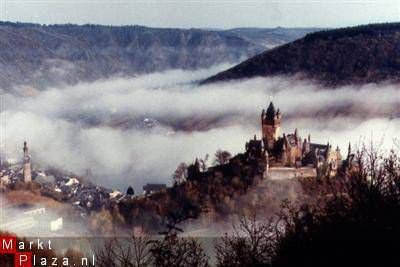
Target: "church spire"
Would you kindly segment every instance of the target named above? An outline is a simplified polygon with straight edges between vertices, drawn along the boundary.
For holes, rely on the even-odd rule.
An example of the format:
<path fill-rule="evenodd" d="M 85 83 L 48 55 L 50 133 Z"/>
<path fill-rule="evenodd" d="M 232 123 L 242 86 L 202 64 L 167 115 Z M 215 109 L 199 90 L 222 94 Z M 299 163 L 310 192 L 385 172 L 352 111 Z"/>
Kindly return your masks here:
<path fill-rule="evenodd" d="M 23 152 L 24 153 L 23 160 L 23 176 L 24 182 L 28 182 L 32 181 L 31 172 L 31 163 L 30 156 L 28 152 L 28 148 L 26 140 L 24 143 Z"/>
<path fill-rule="evenodd" d="M 27 141 L 24 141 L 23 152 L 24 152 L 24 156 L 26 156 L 28 153 Z"/>

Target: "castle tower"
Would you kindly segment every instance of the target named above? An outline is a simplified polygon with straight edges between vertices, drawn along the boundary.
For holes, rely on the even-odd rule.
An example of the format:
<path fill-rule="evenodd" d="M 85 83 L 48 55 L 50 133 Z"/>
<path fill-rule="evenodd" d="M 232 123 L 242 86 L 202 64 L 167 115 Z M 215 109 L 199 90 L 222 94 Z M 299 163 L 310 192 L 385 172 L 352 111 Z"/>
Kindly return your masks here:
<path fill-rule="evenodd" d="M 302 148 L 302 152 L 303 156 L 309 153 L 310 151 L 310 143 L 306 140 L 308 139 L 304 139 Z"/>
<path fill-rule="evenodd" d="M 339 146 L 337 146 L 336 150 L 337 160 L 338 162 L 342 160 L 342 158 Z"/>
<path fill-rule="evenodd" d="M 24 182 L 30 182 L 32 181 L 31 174 L 31 158 L 28 151 L 27 143 L 25 140 L 23 150 L 23 176 Z"/>
<path fill-rule="evenodd" d="M 264 110 L 263 110 L 261 115 L 262 131 L 262 137 L 265 144 L 267 150 L 273 148 L 276 140 L 278 139 L 280 132 L 281 118 L 281 114 L 279 110 L 275 111 L 275 107 L 271 101 L 266 111 Z"/>
<path fill-rule="evenodd" d="M 288 164 L 287 150 L 286 143 L 286 139 L 283 143 L 282 149 L 282 153 L 281 157 L 282 157 L 281 159 L 283 166 L 286 166 L 287 162 Z"/>

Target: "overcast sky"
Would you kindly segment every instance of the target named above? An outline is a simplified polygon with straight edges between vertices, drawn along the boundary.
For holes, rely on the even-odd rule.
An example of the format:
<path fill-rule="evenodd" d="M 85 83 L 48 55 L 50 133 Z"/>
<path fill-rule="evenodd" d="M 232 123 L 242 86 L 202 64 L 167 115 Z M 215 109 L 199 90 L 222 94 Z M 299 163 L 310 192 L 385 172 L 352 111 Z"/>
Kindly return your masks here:
<path fill-rule="evenodd" d="M 61 23 L 73 23 L 82 24 L 87 23 L 121 25 L 134 24 L 161 27 L 174 27 L 187 28 L 196 27 L 221 28 L 244 27 L 274 27 L 278 26 L 291 27 L 336 27 L 378 22 L 385 22 L 400 21 L 400 1 L 348 1 L 340 0 L 332 1 L 328 0 L 316 1 L 244 1 L 232 0 L 194 1 L 182 0 L 168 1 L 164 0 L 130 1 L 116 1 L 110 0 L 106 1 L 24 0 L 0 0 L 1 14 L 1 20 L 42 23 L 46 24 Z"/>

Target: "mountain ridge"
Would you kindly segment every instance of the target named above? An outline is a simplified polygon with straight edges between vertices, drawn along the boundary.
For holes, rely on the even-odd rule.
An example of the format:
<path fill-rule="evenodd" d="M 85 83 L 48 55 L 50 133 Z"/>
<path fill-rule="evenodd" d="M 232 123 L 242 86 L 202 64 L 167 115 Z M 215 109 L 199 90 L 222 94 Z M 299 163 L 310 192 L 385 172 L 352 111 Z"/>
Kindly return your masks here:
<path fill-rule="evenodd" d="M 302 38 L 261 53 L 225 71 L 219 73 L 203 81 L 202 84 L 220 81 L 258 77 L 265 77 L 279 75 L 295 75 L 315 81 L 329 87 L 333 87 L 351 84 L 380 83 L 387 80 L 397 82 L 399 81 L 400 67 L 400 49 L 397 44 L 400 43 L 400 23 L 384 23 L 382 24 L 371 24 L 331 30 L 326 30 L 308 34 Z"/>
<path fill-rule="evenodd" d="M 250 36 L 242 37 L 238 34 L 229 30 L 220 31 L 196 29 L 154 28 L 136 25 L 130 26 L 109 26 L 89 24 L 82 25 L 66 24 L 45 25 L 28 23 L 0 22 L 0 88 L 11 91 L 14 86 L 27 86 L 39 89 L 66 84 L 75 84 L 82 81 L 89 82 L 114 76 L 131 76 L 172 69 L 179 69 L 192 70 L 204 68 L 223 63 L 234 63 L 265 50 L 263 42 L 271 36 L 263 32 L 257 32 Z M 274 36 L 273 43 L 279 44 L 298 37 L 297 31 L 291 32 L 287 33 L 278 38 Z M 304 34 L 304 29 L 300 34 Z"/>

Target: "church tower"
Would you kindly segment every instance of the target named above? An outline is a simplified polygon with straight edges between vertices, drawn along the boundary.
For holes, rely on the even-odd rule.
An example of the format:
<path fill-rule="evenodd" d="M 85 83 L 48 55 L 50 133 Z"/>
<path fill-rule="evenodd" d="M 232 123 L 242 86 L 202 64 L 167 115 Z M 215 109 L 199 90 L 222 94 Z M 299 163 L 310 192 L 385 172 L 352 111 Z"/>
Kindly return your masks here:
<path fill-rule="evenodd" d="M 275 107 L 271 101 L 267 109 L 268 110 L 262 110 L 261 118 L 262 128 L 262 135 L 265 146 L 268 150 L 273 148 L 276 140 L 278 139 L 280 132 L 281 118 L 281 114 L 279 110 L 275 111 Z"/>
<path fill-rule="evenodd" d="M 32 181 L 31 176 L 31 158 L 28 151 L 27 143 L 25 140 L 23 150 L 24 157 L 23 155 L 23 174 L 24 182 L 30 182 Z"/>

